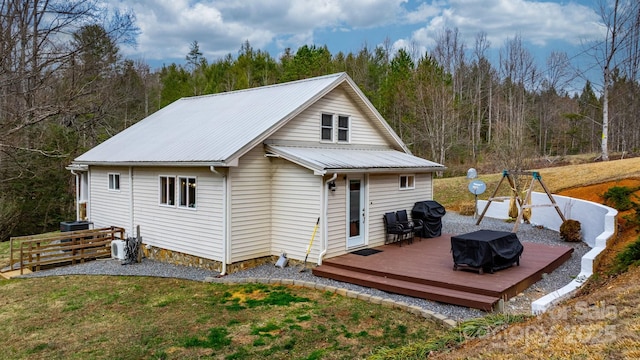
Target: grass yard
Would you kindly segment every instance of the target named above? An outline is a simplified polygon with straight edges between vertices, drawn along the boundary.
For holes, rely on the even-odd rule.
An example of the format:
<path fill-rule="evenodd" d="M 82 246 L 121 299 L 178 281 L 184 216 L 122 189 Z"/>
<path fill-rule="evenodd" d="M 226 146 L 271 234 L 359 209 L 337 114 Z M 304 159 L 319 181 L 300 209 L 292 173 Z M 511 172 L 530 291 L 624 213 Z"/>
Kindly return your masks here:
<path fill-rule="evenodd" d="M 211 356 L 222 359 L 343 359 L 364 358 L 381 348 L 391 348 L 437 338 L 447 331 L 431 321 L 398 309 L 392 309 L 335 294 L 296 287 L 273 286 L 250 284 L 232 286 L 171 279 L 140 277 L 69 276 L 44 278 L 0 280 L 0 359 L 193 359 Z"/>

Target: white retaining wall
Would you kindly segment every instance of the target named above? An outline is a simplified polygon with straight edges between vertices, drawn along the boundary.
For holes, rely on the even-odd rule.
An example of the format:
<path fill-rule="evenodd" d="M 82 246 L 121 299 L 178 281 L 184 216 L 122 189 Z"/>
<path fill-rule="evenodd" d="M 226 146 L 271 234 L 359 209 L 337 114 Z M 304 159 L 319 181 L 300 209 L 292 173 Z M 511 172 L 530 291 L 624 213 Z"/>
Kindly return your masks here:
<path fill-rule="evenodd" d="M 606 248 L 608 242 L 616 233 L 616 220 L 617 210 L 594 202 L 557 195 L 552 196 L 559 206 L 566 219 L 574 219 L 581 223 L 583 241 L 593 249 L 583 256 L 581 263 L 581 272 L 573 281 L 561 288 L 540 298 L 532 303 L 532 314 L 538 314 L 543 313 L 554 305 L 570 297 L 593 272 L 594 262 L 599 254 Z M 552 230 L 559 231 L 562 221 L 554 206 L 532 208 L 531 224 L 539 225 Z M 493 201 L 485 214 L 488 217 L 503 219 L 508 219 L 509 200 L 505 201 Z M 546 193 L 533 192 L 532 197 L 532 204 L 552 204 Z M 478 213 L 482 212 L 487 204 L 487 200 L 478 200 Z"/>

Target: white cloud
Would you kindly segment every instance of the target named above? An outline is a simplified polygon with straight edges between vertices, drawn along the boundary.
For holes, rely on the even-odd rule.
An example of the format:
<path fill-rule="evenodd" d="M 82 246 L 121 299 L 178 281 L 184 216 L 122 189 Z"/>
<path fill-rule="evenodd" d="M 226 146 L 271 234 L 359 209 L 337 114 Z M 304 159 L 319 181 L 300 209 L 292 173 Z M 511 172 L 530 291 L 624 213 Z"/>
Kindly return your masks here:
<path fill-rule="evenodd" d="M 592 40 L 600 36 L 599 18 L 594 9 L 574 3 L 563 4 L 559 3 L 524 0 L 449 0 L 447 8 L 442 8 L 437 15 L 424 19 L 425 25 L 416 31 L 405 41 L 417 43 L 424 47 L 432 46 L 438 33 L 445 28 L 457 28 L 468 46 L 473 46 L 474 38 L 481 31 L 486 33 L 492 47 L 496 48 L 502 46 L 506 40 L 518 34 L 523 40 L 538 46 L 544 46 L 553 41 L 562 41 L 572 45 L 578 45 L 585 41 Z M 425 18 L 429 14 L 436 10 L 435 6 L 424 8 L 420 6 L 417 10 L 407 15 L 408 19 Z"/>
<path fill-rule="evenodd" d="M 141 55 L 147 60 L 184 58 L 189 50 L 189 46 L 194 40 L 198 41 L 200 49 L 207 58 L 215 58 L 236 52 L 244 41 L 248 39 L 254 48 L 263 49 L 273 43 L 280 48 L 289 47 L 296 48 L 301 45 L 313 43 L 314 34 L 317 30 L 344 32 L 353 29 L 376 27 L 395 22 L 402 12 L 402 5 L 407 0 L 262 0 L 240 1 L 204 0 L 200 1 L 180 0 L 144 0 L 125 5 L 122 0 L 106 0 L 117 6 L 128 6 L 135 12 L 141 32 L 137 49 L 123 49 L 127 55 Z"/>

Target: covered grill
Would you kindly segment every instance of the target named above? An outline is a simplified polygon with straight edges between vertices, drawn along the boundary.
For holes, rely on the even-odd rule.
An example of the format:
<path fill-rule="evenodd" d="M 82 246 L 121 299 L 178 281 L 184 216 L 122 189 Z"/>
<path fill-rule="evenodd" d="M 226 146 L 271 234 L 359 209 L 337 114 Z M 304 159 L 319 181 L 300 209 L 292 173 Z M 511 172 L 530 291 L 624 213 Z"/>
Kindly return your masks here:
<path fill-rule="evenodd" d="M 422 238 L 432 238 L 441 236 L 442 224 L 441 218 L 446 214 L 445 208 L 438 202 L 431 200 L 417 202 L 415 203 L 411 213 L 413 220 L 418 219 L 422 221 L 424 225 L 419 236 Z"/>

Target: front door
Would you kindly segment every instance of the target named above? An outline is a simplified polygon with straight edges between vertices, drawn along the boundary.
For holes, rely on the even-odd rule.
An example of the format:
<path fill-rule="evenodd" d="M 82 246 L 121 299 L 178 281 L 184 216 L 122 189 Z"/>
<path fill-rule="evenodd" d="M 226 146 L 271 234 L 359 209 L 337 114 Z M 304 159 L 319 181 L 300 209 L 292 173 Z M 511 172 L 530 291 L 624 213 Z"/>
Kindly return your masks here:
<path fill-rule="evenodd" d="M 365 228 L 365 203 L 364 199 L 365 195 L 364 183 L 362 177 L 351 177 L 348 179 L 347 212 L 347 248 L 351 248 L 361 246 L 365 244 L 364 230 Z"/>

